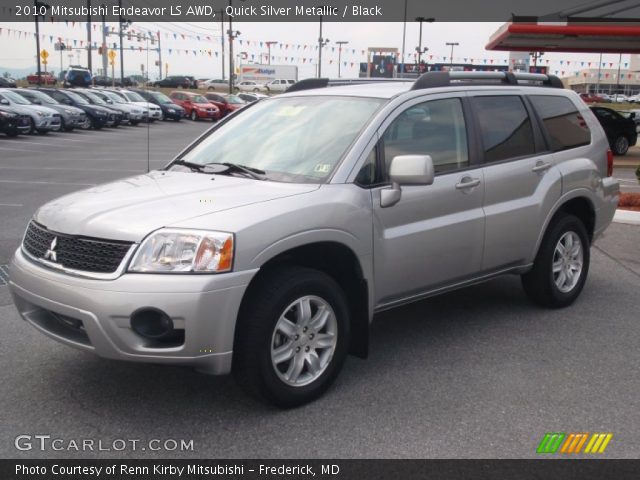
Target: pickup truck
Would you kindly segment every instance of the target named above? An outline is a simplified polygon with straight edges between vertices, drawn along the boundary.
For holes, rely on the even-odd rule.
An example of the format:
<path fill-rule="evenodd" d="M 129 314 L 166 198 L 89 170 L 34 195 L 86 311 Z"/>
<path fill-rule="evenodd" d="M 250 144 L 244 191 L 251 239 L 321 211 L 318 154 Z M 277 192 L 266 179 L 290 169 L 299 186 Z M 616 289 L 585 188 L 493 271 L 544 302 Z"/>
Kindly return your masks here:
<path fill-rule="evenodd" d="M 41 73 L 41 85 L 54 85 L 58 82 L 55 76 L 49 73 Z M 39 74 L 35 73 L 27 76 L 26 78 L 29 84 L 36 85 L 38 84 L 38 75 Z"/>

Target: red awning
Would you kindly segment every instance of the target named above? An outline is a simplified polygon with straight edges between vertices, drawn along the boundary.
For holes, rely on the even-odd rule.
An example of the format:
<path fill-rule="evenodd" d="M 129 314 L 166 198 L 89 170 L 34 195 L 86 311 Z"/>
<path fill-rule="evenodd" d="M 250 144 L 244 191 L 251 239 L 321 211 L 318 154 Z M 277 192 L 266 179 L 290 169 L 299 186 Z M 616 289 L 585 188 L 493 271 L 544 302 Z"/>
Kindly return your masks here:
<path fill-rule="evenodd" d="M 640 24 L 626 24 L 622 23 L 601 25 L 595 24 L 582 24 L 578 25 L 551 23 L 506 23 L 493 35 L 486 47 L 487 50 L 518 51 L 575 52 L 608 53 L 640 53 Z"/>

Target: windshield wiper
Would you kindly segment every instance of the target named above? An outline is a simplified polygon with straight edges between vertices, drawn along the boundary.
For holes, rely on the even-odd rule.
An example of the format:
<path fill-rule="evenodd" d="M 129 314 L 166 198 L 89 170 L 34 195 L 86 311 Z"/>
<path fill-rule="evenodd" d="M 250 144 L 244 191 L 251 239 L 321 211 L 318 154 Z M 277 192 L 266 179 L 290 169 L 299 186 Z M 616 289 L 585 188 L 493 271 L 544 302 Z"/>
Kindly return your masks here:
<path fill-rule="evenodd" d="M 205 173 L 213 173 L 222 174 L 233 171 L 235 172 L 244 174 L 254 179 L 261 180 L 266 180 L 266 173 L 262 170 L 255 168 L 237 164 L 226 162 L 213 162 L 202 164 L 193 163 L 185 160 L 181 159 L 174 161 L 172 165 L 179 165 L 187 167 L 194 171 Z M 220 171 L 208 171 L 207 167 L 212 167 L 217 165 L 226 167 L 226 170 Z"/>
<path fill-rule="evenodd" d="M 260 180 L 266 180 L 266 172 L 262 170 L 256 168 L 250 167 L 244 165 L 227 162 L 211 162 L 203 165 L 203 170 L 208 166 L 212 166 L 219 165 L 224 166 L 228 168 L 227 172 L 233 171 L 245 174 L 255 179 Z M 217 173 L 225 173 L 223 172 L 214 172 Z"/>

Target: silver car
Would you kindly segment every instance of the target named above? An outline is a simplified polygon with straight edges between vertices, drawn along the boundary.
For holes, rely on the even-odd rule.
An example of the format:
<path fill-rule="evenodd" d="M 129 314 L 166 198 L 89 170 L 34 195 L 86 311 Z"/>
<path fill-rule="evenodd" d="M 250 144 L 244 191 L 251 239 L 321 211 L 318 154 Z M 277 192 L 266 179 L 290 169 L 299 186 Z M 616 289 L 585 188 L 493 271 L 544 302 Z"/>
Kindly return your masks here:
<path fill-rule="evenodd" d="M 537 304 L 551 308 L 566 307 L 577 299 L 587 279 L 591 244 L 610 224 L 619 199 L 619 185 L 612 176 L 612 156 L 602 127 L 576 93 L 562 89 L 557 77 L 526 74 L 433 72 L 413 82 L 331 81 L 319 79 L 299 82 L 288 93 L 249 105 L 211 128 L 161 170 L 73 193 L 42 206 L 30 222 L 10 267 L 10 287 L 18 310 L 25 320 L 57 341 L 107 358 L 188 366 L 213 374 L 232 373 L 247 391 L 284 408 L 314 400 L 328 388 L 348 355 L 367 356 L 370 321 L 376 313 L 505 274 L 520 274 L 525 292 Z"/>
<path fill-rule="evenodd" d="M 34 89 L 28 88 L 13 89 L 13 91 L 35 105 L 40 105 L 54 110 L 61 116 L 61 124 L 60 129 L 66 131 L 71 131 L 75 128 L 88 128 L 89 124 L 89 120 L 84 111 L 76 107 L 68 105 L 64 105 L 46 94 Z"/>
<path fill-rule="evenodd" d="M 57 131 L 61 129 L 62 122 L 60 114 L 54 109 L 39 105 L 34 104 L 22 96 L 9 89 L 0 89 L 0 105 L 10 106 L 18 113 L 28 115 L 31 120 L 31 133 L 46 134 L 51 131 Z"/>

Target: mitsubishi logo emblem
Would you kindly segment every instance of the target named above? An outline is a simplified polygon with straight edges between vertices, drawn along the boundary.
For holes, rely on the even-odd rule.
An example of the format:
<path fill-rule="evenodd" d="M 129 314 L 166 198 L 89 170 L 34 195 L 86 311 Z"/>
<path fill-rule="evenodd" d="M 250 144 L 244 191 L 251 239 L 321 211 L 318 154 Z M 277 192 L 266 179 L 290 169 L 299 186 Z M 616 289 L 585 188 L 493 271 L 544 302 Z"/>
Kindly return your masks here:
<path fill-rule="evenodd" d="M 57 243 L 57 237 L 54 237 L 54 238 L 51 243 L 49 248 L 46 252 L 43 258 L 46 260 L 51 260 L 52 262 L 56 262 L 57 260 L 57 255 L 55 250 Z"/>

